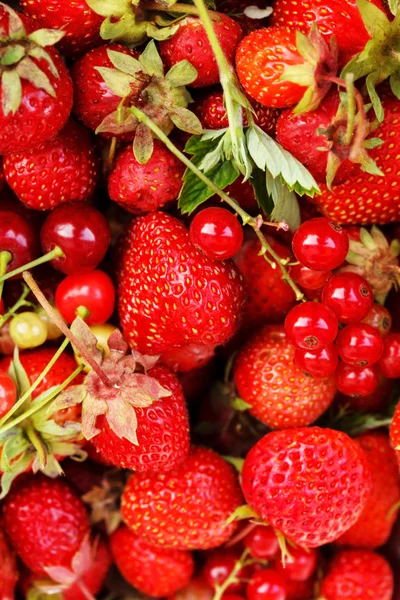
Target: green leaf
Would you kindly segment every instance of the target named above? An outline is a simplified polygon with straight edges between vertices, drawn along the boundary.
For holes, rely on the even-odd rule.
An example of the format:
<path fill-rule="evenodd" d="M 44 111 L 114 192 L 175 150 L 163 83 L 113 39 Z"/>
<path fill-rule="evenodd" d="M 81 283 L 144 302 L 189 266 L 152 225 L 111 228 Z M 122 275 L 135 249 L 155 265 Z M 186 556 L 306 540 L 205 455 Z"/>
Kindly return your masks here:
<path fill-rule="evenodd" d="M 24 79 L 28 81 L 35 87 L 43 90 L 52 97 L 56 97 L 55 91 L 47 75 L 28 57 L 26 57 L 18 63 L 15 69 L 21 79 Z"/>
<path fill-rule="evenodd" d="M 1 56 L 1 65 L 6 66 L 10 66 L 16 63 L 20 60 L 25 56 L 25 48 L 20 45 L 14 45 L 12 46 L 8 46 L 5 53 Z"/>
<path fill-rule="evenodd" d="M 227 462 L 233 466 L 234 466 L 238 473 L 242 473 L 244 463 L 244 459 L 239 458 L 230 456 L 223 456 L 222 458 Z"/>
<path fill-rule="evenodd" d="M 300 225 L 301 220 L 299 207 L 296 195 L 295 193 L 289 190 L 287 186 L 283 184 L 280 178 L 273 178 L 271 174 L 267 172 L 266 175 L 266 184 L 267 190 L 273 201 L 274 207 L 270 215 L 271 220 L 276 222 L 285 221 L 289 226 L 292 232 L 296 231 Z"/>
<path fill-rule="evenodd" d="M 253 187 L 254 193 L 259 207 L 266 215 L 270 215 L 274 207 L 274 205 L 271 197 L 267 190 L 266 181 L 266 177 L 265 172 L 257 167 L 256 166 L 253 170 L 250 180 Z"/>
<path fill-rule="evenodd" d="M 129 75 L 136 76 L 138 72 L 143 72 L 143 67 L 139 61 L 135 58 L 129 55 L 123 53 L 108 49 L 107 54 L 114 67 L 124 73 Z"/>
<path fill-rule="evenodd" d="M 371 38 L 375 38 L 380 35 L 387 29 L 389 22 L 384 12 L 381 10 L 370 1 L 366 0 L 356 0 L 358 9 L 359 9 L 365 27 Z"/>
<path fill-rule="evenodd" d="M 117 21 L 115 23 L 108 18 L 102 23 L 100 30 L 101 39 L 123 43 L 129 46 L 134 46 L 143 43 L 147 38 L 146 30 L 147 26 L 147 22 L 136 23 L 136 19 L 134 14 L 126 14 Z"/>
<path fill-rule="evenodd" d="M 183 131 L 193 134 L 201 134 L 202 130 L 202 126 L 200 121 L 196 115 L 192 112 L 186 108 L 174 106 L 168 113 L 171 120 L 177 128 Z"/>
<path fill-rule="evenodd" d="M 384 113 L 381 101 L 376 91 L 376 85 L 378 77 L 376 73 L 370 73 L 366 79 L 366 87 L 374 109 L 376 117 L 379 122 L 383 122 L 384 118 Z"/>
<path fill-rule="evenodd" d="M 242 398 L 238 397 L 233 397 L 230 403 L 232 407 L 236 410 L 240 412 L 244 412 L 252 408 L 252 405 L 244 401 Z"/>
<path fill-rule="evenodd" d="M 105 17 L 121 17 L 127 13 L 132 12 L 132 4 L 131 0 L 86 0 L 86 2 L 91 9 L 98 14 Z"/>
<path fill-rule="evenodd" d="M 28 35 L 28 39 L 38 45 L 42 47 L 55 45 L 57 43 L 65 36 L 65 31 L 58 29 L 39 29 Z"/>
<path fill-rule="evenodd" d="M 214 191 L 206 185 L 188 168 L 183 177 L 184 184 L 180 193 L 178 206 L 181 210 L 182 214 L 189 214 L 202 203 L 214 195 Z M 225 161 L 224 163 L 216 165 L 212 170 L 206 173 L 207 177 L 221 189 L 223 189 L 235 181 L 239 175 L 238 171 L 235 169 L 230 161 Z M 191 160 L 195 163 L 195 159 Z"/>
<path fill-rule="evenodd" d="M 150 130 L 144 123 L 140 123 L 137 128 L 135 136 L 133 145 L 133 149 L 134 155 L 139 164 L 146 164 L 149 160 L 153 152 L 154 146 L 154 142 L 152 134 Z"/>
<path fill-rule="evenodd" d="M 389 8 L 392 13 L 392 14 L 396 16 L 399 12 L 400 6 L 400 0 L 388 0 L 388 2 Z"/>
<path fill-rule="evenodd" d="M 132 90 L 131 88 L 131 84 L 135 83 L 135 79 L 132 76 L 117 70 L 117 69 L 105 67 L 94 67 L 100 74 L 105 82 L 107 86 L 113 93 L 122 98 L 124 98 L 130 95 Z"/>
<path fill-rule="evenodd" d="M 147 36 L 152 38 L 158 41 L 163 41 L 173 36 L 179 29 L 179 25 L 173 25 L 167 26 L 157 27 L 152 23 L 148 23 L 146 29 Z M 180 15 L 179 20 L 182 20 L 182 15 Z"/>
<path fill-rule="evenodd" d="M 178 63 L 172 66 L 166 75 L 166 79 L 171 86 L 176 87 L 185 86 L 191 83 L 196 79 L 198 74 L 196 69 L 188 60 L 183 60 Z"/>
<path fill-rule="evenodd" d="M 18 109 L 20 105 L 22 96 L 22 88 L 20 78 L 16 70 L 3 71 L 1 80 L 2 88 L 2 109 L 5 116 L 6 116 L 10 113 L 14 114 Z"/>
<path fill-rule="evenodd" d="M 145 49 L 141 55 L 140 54 L 139 60 L 144 67 L 146 72 L 150 75 L 155 75 L 160 77 L 164 77 L 164 70 L 162 61 L 160 56 L 158 52 L 154 41 L 152 39 L 147 45 Z"/>
<path fill-rule="evenodd" d="M 214 146 L 214 147 L 204 154 L 203 155 L 201 160 L 198 164 L 199 169 L 205 173 L 209 171 L 213 168 L 220 163 L 224 162 L 225 158 L 225 154 L 224 149 L 226 136 L 221 137 Z"/>

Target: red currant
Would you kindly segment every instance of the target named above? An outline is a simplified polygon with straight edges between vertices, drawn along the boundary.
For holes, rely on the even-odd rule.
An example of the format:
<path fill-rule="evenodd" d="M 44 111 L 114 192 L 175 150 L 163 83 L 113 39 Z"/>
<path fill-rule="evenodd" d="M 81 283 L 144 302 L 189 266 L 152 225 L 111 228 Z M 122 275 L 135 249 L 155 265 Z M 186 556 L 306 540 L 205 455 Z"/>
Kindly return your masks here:
<path fill-rule="evenodd" d="M 343 272 L 332 276 L 323 288 L 322 297 L 322 302 L 333 310 L 340 323 L 350 323 L 359 321 L 366 317 L 371 309 L 373 302 L 373 292 L 367 280 L 358 274 L 351 272 Z"/>
<path fill-rule="evenodd" d="M 378 303 L 374 303 L 371 309 L 365 318 L 362 319 L 362 322 L 370 325 L 380 331 L 382 337 L 386 337 L 390 331 L 392 326 L 392 317 L 388 309 Z"/>
<path fill-rule="evenodd" d="M 11 210 L 0 210 L 0 254 L 7 251 L 10 255 L 6 263 L 6 268 L 2 268 L 1 275 L 18 268 L 35 259 L 39 253 L 39 246 L 35 228 L 28 220 L 21 215 Z"/>
<path fill-rule="evenodd" d="M 349 248 L 349 239 L 347 233 L 338 225 L 325 218 L 314 218 L 303 223 L 296 232 L 293 238 L 292 245 L 293 251 L 298 261 L 310 269 L 325 271 L 333 270 L 341 266 L 347 255 Z"/>
<path fill-rule="evenodd" d="M 207 560 L 203 568 L 203 575 L 208 584 L 214 589 L 225 581 L 231 573 L 239 558 L 234 552 L 227 550 L 217 550 Z M 246 579 L 250 576 L 249 567 L 243 567 L 238 573 L 237 577 L 238 581 L 228 586 L 227 591 L 230 593 L 234 593 L 242 591 L 244 587 L 242 580 Z"/>
<path fill-rule="evenodd" d="M 190 226 L 190 238 L 192 243 L 209 258 L 219 260 L 224 260 L 233 257 L 239 250 L 243 242 L 243 230 L 237 218 L 230 212 L 223 208 L 215 207 L 211 207 L 202 210 L 195 216 Z"/>
<path fill-rule="evenodd" d="M 335 374 L 336 383 L 338 390 L 344 394 L 350 396 L 367 396 L 373 393 L 377 387 L 379 382 L 379 371 L 377 365 L 375 365 L 364 367 L 359 367 L 341 362 L 340 361 Z"/>
<path fill-rule="evenodd" d="M 381 357 L 383 350 L 383 339 L 378 330 L 366 324 L 361 323 L 349 324 L 341 330 L 337 338 L 336 343 L 339 355 L 343 361 L 349 364 L 364 367 L 376 363 Z"/>
<path fill-rule="evenodd" d="M 96 270 L 91 272 L 77 275 L 69 275 L 63 279 L 56 290 L 55 299 L 56 306 L 64 320 L 70 323 L 76 318 L 78 309 L 86 309 L 89 315 L 85 315 L 85 321 L 90 325 L 101 324 L 106 322 L 111 316 L 114 310 L 115 300 L 115 291 L 113 283 L 109 276 L 100 270 Z"/>
<path fill-rule="evenodd" d="M 400 378 L 400 333 L 390 333 L 385 339 L 383 353 L 380 360 L 379 365 L 380 370 L 383 375 L 388 378 Z"/>
<path fill-rule="evenodd" d="M 304 371 L 315 377 L 326 378 L 330 376 L 335 372 L 338 362 L 338 353 L 336 348 L 333 344 L 326 347 L 322 348 L 308 350 L 296 348 L 294 361 L 297 366 Z"/>
<path fill-rule="evenodd" d="M 295 347 L 307 349 L 315 349 L 328 346 L 333 343 L 336 337 L 338 329 L 338 325 L 336 317 L 332 310 L 323 304 L 312 302 L 306 302 L 297 305 L 291 309 L 286 318 L 285 323 L 285 329 L 287 337 Z"/>
<path fill-rule="evenodd" d="M 248 600 L 286 600 L 287 591 L 286 588 L 286 581 L 284 576 L 276 570 L 270 569 L 262 569 L 253 574 L 247 586 L 246 595 Z"/>
<path fill-rule="evenodd" d="M 44 253 L 50 252 L 57 246 L 62 250 L 65 256 L 53 259 L 51 263 L 54 268 L 66 274 L 76 274 L 94 270 L 105 256 L 110 242 L 110 227 L 105 217 L 95 208 L 89 205 L 77 203 L 79 204 L 62 205 L 50 213 L 43 225 L 40 236 L 42 249 Z"/>
<path fill-rule="evenodd" d="M 312 576 L 316 569 L 317 565 L 318 553 L 316 549 L 306 549 L 299 547 L 293 548 L 291 547 L 289 551 L 292 558 L 288 558 L 283 566 L 282 560 L 278 559 L 275 564 L 275 568 L 284 575 L 291 580 L 302 582 L 307 580 Z"/>
<path fill-rule="evenodd" d="M 252 557 L 259 559 L 269 559 L 273 558 L 278 554 L 279 548 L 279 544 L 278 539 L 273 528 L 269 526 L 257 525 L 244 537 L 244 544 L 249 550 Z"/>
<path fill-rule="evenodd" d="M 313 270 L 301 264 L 294 266 L 290 268 L 290 274 L 295 281 L 303 288 L 310 290 L 316 290 L 323 287 L 332 274 L 331 271 L 321 271 Z"/>
<path fill-rule="evenodd" d="M 4 371 L 0 371 L 0 417 L 3 417 L 14 405 L 16 401 L 17 395 L 17 390 L 14 381 L 8 373 Z"/>

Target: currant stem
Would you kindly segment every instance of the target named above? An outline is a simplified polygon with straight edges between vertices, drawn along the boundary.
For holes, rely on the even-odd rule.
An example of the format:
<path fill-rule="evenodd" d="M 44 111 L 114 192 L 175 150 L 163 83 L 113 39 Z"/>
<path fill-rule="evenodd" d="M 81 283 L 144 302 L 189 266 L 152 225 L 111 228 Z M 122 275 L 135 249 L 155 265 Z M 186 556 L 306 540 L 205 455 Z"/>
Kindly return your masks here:
<path fill-rule="evenodd" d="M 0 316 L 0 327 L 2 327 L 15 313 L 19 308 L 26 306 L 35 306 L 30 302 L 24 299 L 29 295 L 30 291 L 28 287 L 24 283 L 23 290 L 21 296 L 17 301 L 5 314 Z"/>
<path fill-rule="evenodd" d="M 25 433 L 30 441 L 34 447 L 39 457 L 40 461 L 40 469 L 46 468 L 47 462 L 47 454 L 46 449 L 44 444 L 31 422 L 24 428 Z"/>
<path fill-rule="evenodd" d="M 169 7 L 164 4 L 160 2 L 154 1 L 144 2 L 144 10 L 152 10 L 172 13 L 183 14 L 188 14 L 192 15 L 199 16 L 199 11 L 196 7 L 186 4 L 180 3 L 176 3 Z M 208 11 L 210 17 L 212 21 L 218 22 L 221 20 L 219 15 L 214 11 Z"/>
<path fill-rule="evenodd" d="M 47 253 L 39 258 L 24 265 L 5 274 L 0 277 L 0 283 L 5 281 L 16 275 L 40 265 L 50 261 L 56 258 L 64 258 L 65 256 L 64 252 L 62 251 L 60 247 L 56 246 L 53 250 Z"/>
<path fill-rule="evenodd" d="M 7 267 L 12 257 L 11 253 L 7 251 L 1 251 L 0 254 L 0 274 L 2 277 L 6 273 Z M 5 282 L 0 279 L 0 298 L 2 297 L 3 287 L 4 287 L 4 283 Z"/>
<path fill-rule="evenodd" d="M 55 311 L 42 292 L 39 288 L 32 275 L 28 272 L 24 272 L 23 277 L 25 281 L 38 301 L 54 323 L 62 332 L 65 336 L 78 351 L 96 373 L 102 382 L 108 387 L 114 387 L 111 381 L 90 354 L 82 343 L 75 336 Z"/>
<path fill-rule="evenodd" d="M 237 583 L 238 580 L 237 577 L 238 574 L 243 567 L 247 557 L 249 555 L 249 551 L 250 550 L 246 549 L 241 556 L 236 562 L 232 570 L 228 576 L 222 584 L 217 586 L 215 593 L 212 600 L 221 600 L 221 599 L 228 588 L 232 583 Z"/>
<path fill-rule="evenodd" d="M 184 155 L 151 119 L 136 107 L 132 106 L 129 110 L 133 113 L 138 120 L 146 124 L 167 147 L 179 159 L 196 175 L 223 200 L 239 215 L 244 225 L 248 224 L 253 228 L 261 244 L 261 252 L 265 259 L 269 264 L 273 265 L 266 255 L 267 252 L 279 266 L 282 272 L 282 277 L 294 291 L 297 300 L 304 300 L 304 295 L 291 278 L 279 255 L 272 248 L 265 238 L 258 225 L 258 220 L 244 211 L 236 201 L 217 186 Z"/>

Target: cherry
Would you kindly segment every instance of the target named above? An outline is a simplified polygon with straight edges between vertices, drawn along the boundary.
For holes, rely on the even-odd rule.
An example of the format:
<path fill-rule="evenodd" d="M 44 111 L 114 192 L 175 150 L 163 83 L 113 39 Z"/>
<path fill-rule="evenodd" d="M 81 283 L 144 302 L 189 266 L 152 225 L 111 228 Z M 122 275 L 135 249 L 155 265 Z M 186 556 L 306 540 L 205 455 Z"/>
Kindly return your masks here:
<path fill-rule="evenodd" d="M 11 408 L 15 404 L 17 396 L 17 390 L 14 381 L 8 373 L 4 371 L 0 371 L 0 417 L 3 417 Z"/>
<path fill-rule="evenodd" d="M 332 310 L 323 304 L 312 302 L 306 302 L 297 305 L 289 311 L 285 321 L 285 328 L 286 334 L 289 340 L 295 347 L 307 349 L 315 349 L 328 346 L 333 343 L 336 337 L 338 329 L 338 325 L 336 317 Z"/>
<path fill-rule="evenodd" d="M 377 365 L 362 367 L 347 364 L 340 361 L 335 374 L 336 383 L 338 390 L 344 394 L 350 396 L 359 396 L 361 397 L 368 396 L 374 392 L 378 385 L 379 381 L 379 371 Z"/>
<path fill-rule="evenodd" d="M 23 349 L 34 348 L 43 345 L 47 338 L 47 328 L 45 324 L 35 312 L 21 312 L 11 319 L 9 333 L 11 338 L 15 345 Z"/>
<path fill-rule="evenodd" d="M 342 265 L 347 255 L 349 248 L 349 239 L 346 231 L 336 224 L 331 222 L 325 218 L 314 218 L 305 222 L 299 227 L 294 235 L 292 243 L 293 251 L 298 261 L 310 269 L 322 271 L 327 271 L 335 269 Z"/>
<path fill-rule="evenodd" d="M 364 367 L 376 363 L 380 358 L 382 354 L 384 345 L 382 337 L 379 331 L 373 327 L 369 325 L 361 323 L 357 323 L 348 325 L 341 330 L 336 341 L 337 350 L 343 361 L 349 364 Z"/>
<path fill-rule="evenodd" d="M 39 248 L 38 241 L 34 226 L 23 216 L 11 210 L 0 210 L 0 277 L 6 273 L 18 268 L 35 259 L 39 253 Z"/>
<path fill-rule="evenodd" d="M 388 378 L 400 378 L 400 333 L 390 333 L 385 339 L 383 353 L 379 362 L 379 367 L 382 374 L 383 375 Z"/>
<path fill-rule="evenodd" d="M 358 274 L 351 272 L 343 272 L 332 276 L 323 288 L 322 297 L 322 302 L 333 310 L 340 323 L 350 323 L 359 321 L 365 318 L 371 309 L 373 304 L 373 292 L 367 280 Z"/>
<path fill-rule="evenodd" d="M 215 207 L 209 207 L 196 214 L 190 226 L 190 238 L 193 245 L 209 258 L 217 260 L 225 260 L 231 258 L 238 252 L 242 245 L 243 241 L 243 230 L 238 220 L 231 212 L 223 208 Z"/>
<path fill-rule="evenodd" d="M 315 377 L 326 378 L 330 376 L 335 372 L 338 362 L 338 353 L 335 345 L 329 345 L 329 346 L 322 348 L 308 350 L 296 348 L 295 353 L 294 362 L 299 368 Z"/>
<path fill-rule="evenodd" d="M 286 600 L 287 593 L 285 577 L 281 573 L 276 570 L 270 569 L 262 569 L 253 574 L 247 586 L 246 595 L 248 600 Z"/>
<path fill-rule="evenodd" d="M 362 322 L 370 325 L 374 327 L 380 331 L 382 337 L 386 337 L 390 331 L 392 326 L 392 317 L 388 309 L 378 303 L 374 303 L 371 308 L 367 316 L 362 319 Z"/>
<path fill-rule="evenodd" d="M 105 323 L 113 313 L 115 304 L 115 291 L 113 283 L 110 277 L 104 271 L 96 270 L 91 272 L 77 275 L 69 275 L 63 279 L 57 288 L 55 296 L 56 307 L 64 320 L 69 323 L 73 321 L 79 312 L 89 325 L 100 324 Z"/>
<path fill-rule="evenodd" d="M 314 549 L 306 549 L 299 547 L 293 548 L 291 547 L 289 551 L 292 558 L 287 558 L 284 566 L 280 557 L 274 564 L 277 571 L 281 573 L 291 580 L 301 582 L 308 580 L 312 576 L 315 571 L 317 566 L 318 552 Z"/>
<path fill-rule="evenodd" d="M 311 269 L 301 264 L 294 266 L 290 268 L 290 274 L 295 281 L 303 288 L 310 290 L 317 290 L 323 287 L 328 279 L 331 277 L 332 273 L 331 271 L 319 271 Z"/>
<path fill-rule="evenodd" d="M 203 575 L 208 584 L 214 589 L 224 583 L 232 572 L 238 560 L 238 556 L 234 552 L 227 550 L 217 550 L 208 558 L 203 568 Z M 229 585 L 227 589 L 228 593 L 234 593 L 242 591 L 244 587 L 241 580 L 249 578 L 250 572 L 249 567 L 244 567 L 238 572 L 237 577 L 238 581 Z"/>
<path fill-rule="evenodd" d="M 109 224 L 100 211 L 89 205 L 81 203 L 63 205 L 52 211 L 43 224 L 40 236 L 41 245 L 43 253 L 51 253 L 56 246 L 61 249 L 64 255 L 51 260 L 52 267 L 66 274 L 77 274 L 90 271 L 96 268 L 103 259 L 107 251 L 111 237 Z"/>
<path fill-rule="evenodd" d="M 252 557 L 259 559 L 270 559 L 275 557 L 279 551 L 279 544 L 278 539 L 273 528 L 269 526 L 257 525 L 244 537 L 244 544 L 249 550 Z"/>

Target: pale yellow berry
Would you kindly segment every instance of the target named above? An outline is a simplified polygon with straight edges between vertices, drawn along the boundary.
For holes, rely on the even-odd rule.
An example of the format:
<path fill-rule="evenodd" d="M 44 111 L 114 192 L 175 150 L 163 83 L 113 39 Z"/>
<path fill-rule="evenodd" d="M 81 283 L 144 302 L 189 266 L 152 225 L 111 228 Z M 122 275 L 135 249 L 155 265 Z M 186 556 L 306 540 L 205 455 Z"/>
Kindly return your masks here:
<path fill-rule="evenodd" d="M 36 313 L 45 325 L 47 330 L 47 340 L 54 340 L 59 339 L 63 335 L 61 331 L 55 323 L 51 319 L 46 311 L 41 307 L 36 311 Z M 61 317 L 59 311 L 53 305 L 53 310 Z"/>
<path fill-rule="evenodd" d="M 10 336 L 15 345 L 22 349 L 34 348 L 44 344 L 47 338 L 47 329 L 45 324 L 35 312 L 24 312 L 18 314 L 11 320 L 9 330 Z"/>

